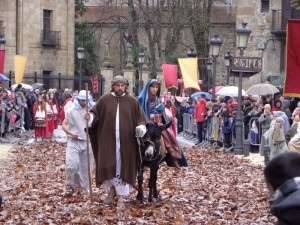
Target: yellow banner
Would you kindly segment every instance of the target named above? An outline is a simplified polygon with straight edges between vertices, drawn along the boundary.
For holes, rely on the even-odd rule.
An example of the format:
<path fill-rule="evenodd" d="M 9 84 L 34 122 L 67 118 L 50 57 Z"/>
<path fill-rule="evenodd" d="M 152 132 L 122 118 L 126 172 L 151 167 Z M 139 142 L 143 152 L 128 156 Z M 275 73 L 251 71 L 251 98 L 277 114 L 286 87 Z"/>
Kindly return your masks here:
<path fill-rule="evenodd" d="M 15 83 L 17 84 L 22 82 L 23 80 L 23 78 L 25 71 L 27 60 L 27 56 L 17 55 L 15 55 L 14 58 L 14 62 L 15 78 Z"/>
<path fill-rule="evenodd" d="M 182 75 L 184 86 L 185 89 L 189 88 L 193 88 L 197 90 L 200 90 L 200 88 L 198 84 L 198 59 L 196 58 L 180 58 L 178 60 L 180 67 Z"/>

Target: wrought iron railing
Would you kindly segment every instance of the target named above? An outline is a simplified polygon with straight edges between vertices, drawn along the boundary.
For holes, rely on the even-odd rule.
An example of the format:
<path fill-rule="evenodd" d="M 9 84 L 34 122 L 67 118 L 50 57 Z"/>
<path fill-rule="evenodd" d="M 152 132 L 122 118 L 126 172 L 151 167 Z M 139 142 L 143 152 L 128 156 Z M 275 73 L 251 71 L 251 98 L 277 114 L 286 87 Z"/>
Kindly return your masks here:
<path fill-rule="evenodd" d="M 286 33 L 286 28 L 288 19 L 300 19 L 300 10 L 288 9 L 286 10 L 272 10 L 272 24 L 271 33 L 275 35 L 285 35 Z"/>
<path fill-rule="evenodd" d="M 43 46 L 51 46 L 56 47 L 60 46 L 60 31 L 41 30 L 41 42 Z"/>

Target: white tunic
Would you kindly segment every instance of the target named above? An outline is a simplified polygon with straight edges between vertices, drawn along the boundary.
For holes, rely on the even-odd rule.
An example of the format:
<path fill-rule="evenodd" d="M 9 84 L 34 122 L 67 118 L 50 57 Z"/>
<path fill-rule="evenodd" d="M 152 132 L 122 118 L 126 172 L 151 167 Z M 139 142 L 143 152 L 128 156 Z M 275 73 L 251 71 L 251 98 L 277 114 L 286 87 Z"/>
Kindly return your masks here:
<path fill-rule="evenodd" d="M 104 190 L 109 190 L 113 185 L 115 188 L 117 196 L 118 195 L 127 195 L 133 190 L 132 185 L 126 184 L 128 183 L 123 182 L 121 178 L 119 178 L 121 173 L 121 163 L 120 144 L 120 133 L 119 122 L 120 124 L 119 117 L 119 104 L 118 104 L 116 116 L 116 128 L 115 126 L 116 134 L 115 132 L 116 138 L 116 177 L 110 180 L 104 181 L 103 186 Z"/>

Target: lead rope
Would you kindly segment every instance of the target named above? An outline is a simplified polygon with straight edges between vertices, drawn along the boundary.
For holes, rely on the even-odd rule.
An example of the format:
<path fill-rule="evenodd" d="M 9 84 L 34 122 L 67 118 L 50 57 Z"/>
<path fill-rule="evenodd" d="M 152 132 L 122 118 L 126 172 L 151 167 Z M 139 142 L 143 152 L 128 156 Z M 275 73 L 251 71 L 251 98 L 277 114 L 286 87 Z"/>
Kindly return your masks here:
<path fill-rule="evenodd" d="M 139 173 L 138 171 L 139 175 L 142 168 L 142 160 L 141 149 L 140 145 L 141 147 L 141 141 L 139 137 L 135 137 L 137 138 L 137 142 L 139 147 L 139 154 L 140 158 L 139 171 L 138 169 Z"/>
<path fill-rule="evenodd" d="M 137 142 L 139 147 L 139 153 L 140 159 L 140 163 L 142 163 L 142 162 L 143 158 L 142 160 L 141 149 L 140 145 L 141 147 L 141 141 L 139 137 L 135 137 L 137 138 Z"/>

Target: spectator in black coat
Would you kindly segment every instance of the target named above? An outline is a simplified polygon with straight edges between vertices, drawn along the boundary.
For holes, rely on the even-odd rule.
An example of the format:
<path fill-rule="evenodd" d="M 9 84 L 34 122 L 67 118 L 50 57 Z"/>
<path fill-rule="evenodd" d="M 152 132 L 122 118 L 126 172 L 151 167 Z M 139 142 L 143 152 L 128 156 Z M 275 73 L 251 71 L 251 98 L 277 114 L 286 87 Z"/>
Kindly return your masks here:
<path fill-rule="evenodd" d="M 267 165 L 264 170 L 265 180 L 271 196 L 270 201 L 271 210 L 272 214 L 278 218 L 276 225 L 298 225 L 300 221 L 300 154 L 296 152 L 288 152 L 279 155 L 271 160 Z"/>
<path fill-rule="evenodd" d="M 178 134 L 182 132 L 183 130 L 183 115 L 184 113 L 188 113 L 189 105 L 187 101 L 188 100 L 183 100 L 177 108 L 176 110 L 177 126 L 177 132 Z"/>

